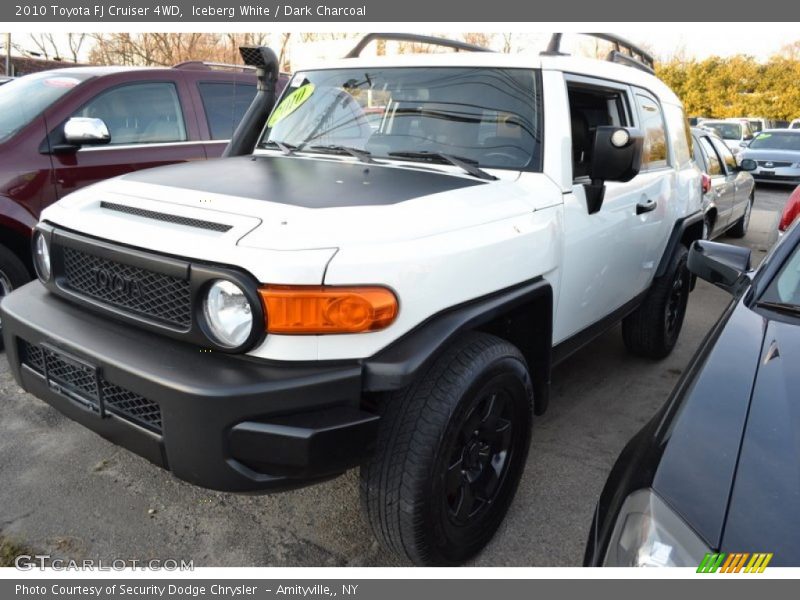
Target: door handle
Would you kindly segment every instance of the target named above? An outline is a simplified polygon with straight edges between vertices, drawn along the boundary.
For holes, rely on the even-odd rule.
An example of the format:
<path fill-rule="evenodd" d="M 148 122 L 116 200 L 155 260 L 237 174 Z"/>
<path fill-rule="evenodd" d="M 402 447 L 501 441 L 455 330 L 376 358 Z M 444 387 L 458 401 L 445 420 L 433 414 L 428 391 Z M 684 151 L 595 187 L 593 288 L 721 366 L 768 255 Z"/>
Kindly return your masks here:
<path fill-rule="evenodd" d="M 640 202 L 636 206 L 636 214 L 638 215 L 652 211 L 657 207 L 657 201 L 653 199 L 649 198 Z"/>

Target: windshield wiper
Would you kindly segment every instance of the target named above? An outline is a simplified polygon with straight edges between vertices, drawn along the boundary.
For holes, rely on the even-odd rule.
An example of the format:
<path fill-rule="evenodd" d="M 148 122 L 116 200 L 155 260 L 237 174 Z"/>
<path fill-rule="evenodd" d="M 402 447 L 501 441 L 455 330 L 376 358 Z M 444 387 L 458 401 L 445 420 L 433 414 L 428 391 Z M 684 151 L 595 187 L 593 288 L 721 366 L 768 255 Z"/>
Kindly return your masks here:
<path fill-rule="evenodd" d="M 294 145 L 289 143 L 276 140 L 268 140 L 260 145 L 261 148 L 264 148 L 270 145 L 277 146 L 281 151 L 284 155 L 290 155 L 294 154 L 298 147 Z"/>
<path fill-rule="evenodd" d="M 796 316 L 800 316 L 800 306 L 793 304 L 781 302 L 759 301 L 755 303 L 757 306 L 784 313 Z"/>
<path fill-rule="evenodd" d="M 371 153 L 368 151 L 341 145 L 315 145 L 308 147 L 309 150 L 323 153 L 348 154 L 358 159 L 359 161 L 367 163 L 372 163 L 376 162 L 371 157 Z M 303 145 L 298 149 L 304 149 Z"/>
<path fill-rule="evenodd" d="M 498 180 L 496 177 L 479 168 L 477 161 L 464 157 L 457 156 L 446 153 L 430 151 L 394 151 L 387 154 L 392 157 L 405 158 L 415 160 L 425 160 L 430 162 L 434 161 L 442 163 L 447 163 L 460 168 L 472 176 L 478 178 L 486 180 Z"/>

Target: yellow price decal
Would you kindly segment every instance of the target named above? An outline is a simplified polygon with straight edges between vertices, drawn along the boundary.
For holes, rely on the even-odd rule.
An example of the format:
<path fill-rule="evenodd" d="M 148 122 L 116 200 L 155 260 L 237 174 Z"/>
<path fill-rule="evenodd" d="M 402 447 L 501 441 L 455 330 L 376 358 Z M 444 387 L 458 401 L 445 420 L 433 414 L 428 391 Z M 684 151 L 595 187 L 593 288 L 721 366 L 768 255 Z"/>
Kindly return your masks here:
<path fill-rule="evenodd" d="M 270 129 L 278 123 L 297 109 L 313 94 L 315 87 L 313 83 L 308 83 L 298 88 L 285 97 L 272 113 L 267 124 Z"/>

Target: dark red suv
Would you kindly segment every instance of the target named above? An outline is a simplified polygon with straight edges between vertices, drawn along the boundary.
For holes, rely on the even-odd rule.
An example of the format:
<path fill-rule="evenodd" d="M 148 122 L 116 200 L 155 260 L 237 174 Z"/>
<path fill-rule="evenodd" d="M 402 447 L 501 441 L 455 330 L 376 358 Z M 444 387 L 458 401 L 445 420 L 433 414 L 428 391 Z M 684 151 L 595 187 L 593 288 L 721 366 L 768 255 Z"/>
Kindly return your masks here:
<path fill-rule="evenodd" d="M 170 163 L 219 157 L 256 92 L 256 73 L 198 62 L 189 62 L 170 68 L 80 67 L 41 72 L 14 80 L 0 87 L 0 297 L 30 279 L 32 273 L 29 244 L 31 232 L 43 208 L 80 187 L 127 172 Z M 278 88 L 282 88 L 287 77 L 281 76 Z"/>

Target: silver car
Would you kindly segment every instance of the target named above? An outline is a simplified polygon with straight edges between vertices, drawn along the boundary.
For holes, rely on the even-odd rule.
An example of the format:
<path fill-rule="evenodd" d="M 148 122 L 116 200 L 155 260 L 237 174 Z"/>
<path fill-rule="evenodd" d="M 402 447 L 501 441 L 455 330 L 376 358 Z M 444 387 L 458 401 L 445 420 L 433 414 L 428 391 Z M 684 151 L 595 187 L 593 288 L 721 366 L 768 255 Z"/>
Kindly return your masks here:
<path fill-rule="evenodd" d="M 754 178 L 759 181 L 793 184 L 800 184 L 800 130 L 782 129 L 771 129 L 760 133 L 749 145 L 742 154 L 742 159 L 747 158 L 755 160 L 758 167 L 752 172 Z"/>
<path fill-rule="evenodd" d="M 726 232 L 733 237 L 742 237 L 747 233 L 754 197 L 755 184 L 747 169 L 755 166 L 751 161 L 743 161 L 738 165 L 730 149 L 714 131 L 702 128 L 692 128 L 694 146 L 694 160 L 703 173 L 703 199 L 704 221 L 703 239 L 712 239 Z"/>

